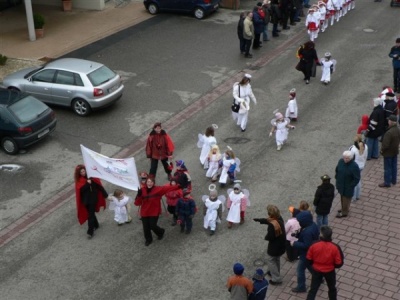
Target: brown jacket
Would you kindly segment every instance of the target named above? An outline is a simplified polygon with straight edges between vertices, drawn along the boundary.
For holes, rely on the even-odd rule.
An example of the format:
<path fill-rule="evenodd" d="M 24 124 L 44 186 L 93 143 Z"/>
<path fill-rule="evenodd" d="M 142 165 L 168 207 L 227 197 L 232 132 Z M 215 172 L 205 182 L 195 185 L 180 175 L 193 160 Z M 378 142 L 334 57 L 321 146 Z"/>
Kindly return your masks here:
<path fill-rule="evenodd" d="M 385 157 L 392 157 L 397 156 L 399 152 L 400 136 L 400 131 L 396 124 L 395 124 L 389 128 L 385 133 L 383 137 L 381 149 L 381 154 Z"/>

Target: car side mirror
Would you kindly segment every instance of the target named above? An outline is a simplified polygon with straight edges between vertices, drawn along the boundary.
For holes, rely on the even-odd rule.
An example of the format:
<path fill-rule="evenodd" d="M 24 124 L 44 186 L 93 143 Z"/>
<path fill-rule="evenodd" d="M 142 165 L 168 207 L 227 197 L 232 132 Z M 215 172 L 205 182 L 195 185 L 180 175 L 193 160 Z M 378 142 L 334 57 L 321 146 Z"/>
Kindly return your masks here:
<path fill-rule="evenodd" d="M 30 83 L 31 82 L 33 81 L 32 78 L 32 77 L 28 77 L 27 79 Z"/>

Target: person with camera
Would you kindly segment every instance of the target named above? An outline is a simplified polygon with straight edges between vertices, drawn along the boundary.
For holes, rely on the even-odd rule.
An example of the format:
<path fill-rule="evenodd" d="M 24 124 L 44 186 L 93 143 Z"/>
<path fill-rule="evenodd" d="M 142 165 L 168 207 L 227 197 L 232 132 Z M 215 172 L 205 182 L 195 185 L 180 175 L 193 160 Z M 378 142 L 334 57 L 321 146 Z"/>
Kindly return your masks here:
<path fill-rule="evenodd" d="M 291 242 L 291 244 L 294 248 L 298 250 L 299 256 L 299 260 L 297 268 L 297 287 L 293 288 L 291 292 L 300 293 L 305 293 L 307 290 L 306 285 L 306 281 L 305 270 L 308 269 L 312 274 L 312 270 L 306 259 L 306 255 L 309 248 L 314 242 L 318 240 L 319 236 L 319 231 L 317 225 L 313 221 L 313 217 L 310 211 L 301 211 L 296 217 L 300 225 L 301 229 L 297 241 Z"/>
<path fill-rule="evenodd" d="M 332 229 L 328 226 L 323 225 L 320 229 L 320 240 L 312 245 L 309 249 L 306 256 L 308 263 L 312 266 L 313 272 L 312 271 L 311 287 L 307 296 L 307 300 L 314 300 L 321 284 L 324 278 L 328 287 L 328 294 L 329 300 L 337 300 L 336 277 L 335 268 L 341 268 L 344 262 L 344 256 L 340 246 L 332 242 Z"/>
<path fill-rule="evenodd" d="M 285 222 L 286 240 L 286 250 L 287 260 L 290 262 L 294 262 L 298 257 L 297 249 L 293 248 L 291 244 L 291 242 L 297 241 L 298 239 L 298 235 L 300 231 L 300 225 L 296 218 L 296 217 L 300 212 L 300 210 L 295 208 L 292 206 L 289 207 L 289 213 L 290 211 L 292 217 Z"/>
<path fill-rule="evenodd" d="M 393 70 L 394 90 L 395 93 L 400 93 L 400 38 L 396 38 L 396 43 L 391 49 L 389 55 L 392 59 Z"/>
<path fill-rule="evenodd" d="M 253 219 L 253 220 L 262 224 L 268 225 L 267 233 L 265 237 L 265 240 L 269 241 L 267 251 L 267 262 L 268 270 L 267 274 L 271 276 L 271 280 L 268 282 L 272 285 L 278 285 L 282 284 L 282 277 L 280 273 L 280 257 L 284 254 L 286 249 L 285 245 L 286 241 L 286 237 L 284 223 L 279 210 L 275 205 L 268 205 L 267 208 L 268 218 L 257 218 Z"/>

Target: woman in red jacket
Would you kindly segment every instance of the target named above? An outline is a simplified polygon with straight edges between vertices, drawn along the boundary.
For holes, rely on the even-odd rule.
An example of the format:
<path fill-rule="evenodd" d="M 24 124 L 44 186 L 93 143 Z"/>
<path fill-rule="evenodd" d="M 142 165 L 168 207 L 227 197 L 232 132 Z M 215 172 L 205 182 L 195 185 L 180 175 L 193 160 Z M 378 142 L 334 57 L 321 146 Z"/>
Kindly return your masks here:
<path fill-rule="evenodd" d="M 146 186 L 142 187 L 138 192 L 137 196 L 134 203 L 137 206 L 141 206 L 140 212 L 143 228 L 145 240 L 145 245 L 148 246 L 152 243 L 153 239 L 151 231 L 153 231 L 157 235 L 159 240 L 163 238 L 165 230 L 157 225 L 158 219 L 162 211 L 161 208 L 161 200 L 162 196 L 168 192 L 173 191 L 180 189 L 180 185 L 160 186 L 155 186 L 154 178 L 149 177 L 146 181 Z"/>

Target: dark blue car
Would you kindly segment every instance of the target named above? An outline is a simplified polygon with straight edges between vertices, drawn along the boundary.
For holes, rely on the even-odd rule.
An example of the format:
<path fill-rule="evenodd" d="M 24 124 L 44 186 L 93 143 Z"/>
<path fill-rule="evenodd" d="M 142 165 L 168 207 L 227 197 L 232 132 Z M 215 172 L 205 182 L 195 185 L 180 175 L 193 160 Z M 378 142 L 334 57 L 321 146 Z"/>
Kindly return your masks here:
<path fill-rule="evenodd" d="M 219 8 L 219 4 L 220 0 L 144 0 L 144 4 L 146 8 L 150 14 L 156 14 L 160 11 L 171 12 L 179 12 L 190 13 L 194 15 L 198 19 L 202 19 L 206 16 L 215 11 Z"/>
<path fill-rule="evenodd" d="M 53 111 L 47 105 L 30 95 L 11 90 L 0 88 L 0 134 L 1 148 L 8 154 L 14 154 L 18 153 L 19 149 L 24 148 L 39 141 L 49 135 L 56 127 L 57 120 Z"/>

